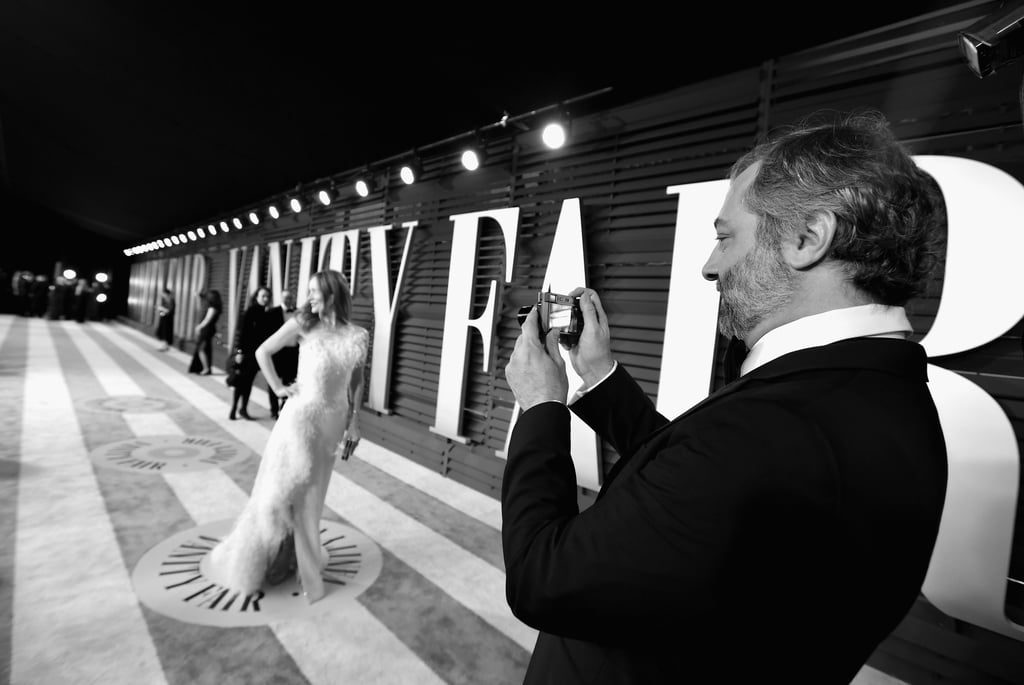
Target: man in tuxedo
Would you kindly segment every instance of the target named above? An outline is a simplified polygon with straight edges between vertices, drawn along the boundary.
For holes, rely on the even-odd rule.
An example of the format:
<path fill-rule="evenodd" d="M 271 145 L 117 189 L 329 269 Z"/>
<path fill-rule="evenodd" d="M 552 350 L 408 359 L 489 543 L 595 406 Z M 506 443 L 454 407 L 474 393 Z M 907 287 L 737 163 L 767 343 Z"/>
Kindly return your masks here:
<path fill-rule="evenodd" d="M 297 374 L 299 346 L 296 344 L 282 348 L 272 359 L 275 369 L 284 384 L 288 385 L 295 381 Z M 281 326 L 296 313 L 296 299 L 293 291 L 286 289 L 281 292 L 281 305 L 276 307 L 275 318 L 279 318 Z M 278 398 L 279 406 L 272 406 L 272 418 L 277 419 L 279 414 L 279 408 L 283 408 L 287 398 Z"/>
<path fill-rule="evenodd" d="M 948 472 L 944 438 L 927 384 L 925 351 L 914 341 L 904 305 L 923 289 L 945 241 L 945 205 L 935 180 L 918 168 L 877 113 L 864 112 L 819 124 L 809 121 L 757 146 L 732 166 L 728 194 L 714 224 L 716 243 L 702 273 L 720 292 L 719 331 L 749 348 L 739 377 L 672 421 L 658 414 L 652 401 L 611 353 L 609 320 L 596 291 L 578 288 L 584 331 L 567 356 L 584 384 L 571 400 L 555 328 L 542 337 L 536 310 L 526 318 L 505 372 L 523 412 L 513 430 L 502 487 L 503 539 L 508 601 L 515 616 L 540 632 L 526 675 L 525 683 L 786 683 L 847 684 L 918 598 L 939 526 Z M 570 409 L 592 427 L 619 455 L 594 503 L 580 512 L 570 451 Z"/>

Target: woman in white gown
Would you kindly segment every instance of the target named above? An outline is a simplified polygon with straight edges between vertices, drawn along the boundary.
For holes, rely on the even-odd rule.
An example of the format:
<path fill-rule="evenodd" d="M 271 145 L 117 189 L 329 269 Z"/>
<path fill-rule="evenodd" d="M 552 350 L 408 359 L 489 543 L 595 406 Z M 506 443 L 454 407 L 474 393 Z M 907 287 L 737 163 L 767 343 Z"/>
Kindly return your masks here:
<path fill-rule="evenodd" d="M 336 457 L 347 458 L 360 438 L 358 419 L 368 347 L 368 330 L 350 323 L 351 297 L 344 275 L 331 269 L 315 273 L 309 281 L 307 303 L 256 350 L 257 361 L 271 390 L 287 400 L 269 436 L 249 499 L 228 535 L 210 552 L 206 575 L 221 585 L 249 594 L 262 587 L 283 582 L 297 569 L 304 596 L 313 603 L 325 594 L 321 572 L 326 563 L 326 553 L 320 542 L 320 520 Z M 285 387 L 273 366 L 272 355 L 299 341 L 298 379 Z"/>

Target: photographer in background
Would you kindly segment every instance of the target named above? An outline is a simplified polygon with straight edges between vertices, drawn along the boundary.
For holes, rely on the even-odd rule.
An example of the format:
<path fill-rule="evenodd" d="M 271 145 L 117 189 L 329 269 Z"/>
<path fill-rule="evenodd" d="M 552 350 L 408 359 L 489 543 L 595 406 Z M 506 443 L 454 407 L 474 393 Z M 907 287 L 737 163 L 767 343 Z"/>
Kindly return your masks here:
<path fill-rule="evenodd" d="M 509 605 L 516 616 L 540 632 L 525 678 L 525 683 L 756 683 L 778 678 L 790 683 L 847 684 L 918 599 L 938 530 L 947 480 L 945 441 L 927 384 L 925 351 L 913 340 L 904 304 L 923 289 L 942 249 L 946 217 L 941 190 L 897 142 L 880 114 L 867 112 L 817 124 L 810 121 L 758 146 L 733 164 L 728 192 L 715 223 L 715 244 L 702 272 L 720 291 L 719 329 L 749 350 L 739 377 L 673 421 L 661 416 L 645 392 L 612 356 L 608 320 L 597 292 L 578 288 L 584 330 L 568 357 L 585 385 L 570 407 L 620 455 L 593 504 L 580 513 L 571 454 L 566 372 L 553 327 L 542 340 L 536 310 L 526 317 L 505 374 L 523 413 L 512 431 L 502 488 L 503 544 Z"/>

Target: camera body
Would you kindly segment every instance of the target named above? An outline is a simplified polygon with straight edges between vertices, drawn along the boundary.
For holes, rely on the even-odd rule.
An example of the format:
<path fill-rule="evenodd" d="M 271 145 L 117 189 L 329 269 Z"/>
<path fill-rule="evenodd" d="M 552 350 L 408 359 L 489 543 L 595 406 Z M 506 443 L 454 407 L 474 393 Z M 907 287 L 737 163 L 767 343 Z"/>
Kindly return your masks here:
<path fill-rule="evenodd" d="M 524 323 L 529 314 L 534 308 L 538 309 L 541 340 L 545 339 L 548 331 L 552 328 L 559 328 L 559 343 L 566 347 L 571 347 L 577 344 L 583 328 L 583 318 L 579 303 L 579 297 L 553 293 L 549 291 L 538 293 L 536 304 L 521 307 L 517 316 L 520 326 Z"/>
<path fill-rule="evenodd" d="M 1002 8 L 959 32 L 957 38 L 962 57 L 970 70 L 979 78 L 983 78 L 1024 56 L 1024 11 L 1024 7 L 1018 3 L 1010 3 L 1009 7 Z"/>

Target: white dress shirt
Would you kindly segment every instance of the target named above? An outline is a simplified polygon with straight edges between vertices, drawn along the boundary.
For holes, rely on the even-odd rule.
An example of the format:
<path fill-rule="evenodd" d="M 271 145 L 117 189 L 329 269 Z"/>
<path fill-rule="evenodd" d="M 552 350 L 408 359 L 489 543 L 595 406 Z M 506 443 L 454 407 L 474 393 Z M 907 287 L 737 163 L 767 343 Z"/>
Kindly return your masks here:
<path fill-rule="evenodd" d="M 762 365 L 790 352 L 825 345 L 842 340 L 860 337 L 877 337 L 905 339 L 913 330 L 904 308 L 899 306 L 888 306 L 877 304 L 867 304 L 832 310 L 804 317 L 778 327 L 766 333 L 755 343 L 742 363 L 740 371 L 741 376 Z"/>

